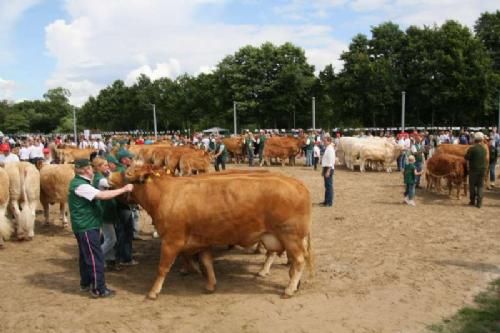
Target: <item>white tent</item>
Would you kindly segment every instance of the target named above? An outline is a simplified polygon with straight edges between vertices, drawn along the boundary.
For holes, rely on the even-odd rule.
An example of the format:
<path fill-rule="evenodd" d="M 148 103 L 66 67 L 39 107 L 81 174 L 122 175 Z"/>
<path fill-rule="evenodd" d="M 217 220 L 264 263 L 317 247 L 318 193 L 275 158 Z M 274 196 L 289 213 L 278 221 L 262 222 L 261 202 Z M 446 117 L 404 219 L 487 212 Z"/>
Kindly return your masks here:
<path fill-rule="evenodd" d="M 218 134 L 222 133 L 229 132 L 229 130 L 217 127 L 212 127 L 214 128 L 210 128 L 203 131 L 203 133 L 208 134 Z"/>

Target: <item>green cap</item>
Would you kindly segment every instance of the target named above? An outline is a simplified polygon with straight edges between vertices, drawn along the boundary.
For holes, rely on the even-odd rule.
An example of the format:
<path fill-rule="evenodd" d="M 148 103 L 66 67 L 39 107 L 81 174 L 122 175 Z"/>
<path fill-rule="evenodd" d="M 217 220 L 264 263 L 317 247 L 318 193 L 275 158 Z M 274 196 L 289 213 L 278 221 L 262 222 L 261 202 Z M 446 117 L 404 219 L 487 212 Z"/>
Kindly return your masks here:
<path fill-rule="evenodd" d="M 119 165 L 119 161 L 112 155 L 108 155 L 106 158 L 106 161 L 109 163 L 114 163 L 115 165 Z"/>
<path fill-rule="evenodd" d="M 89 159 L 80 159 L 75 161 L 75 168 L 79 169 L 82 168 L 89 166 L 90 166 L 90 162 Z"/>
<path fill-rule="evenodd" d="M 116 155 L 117 159 L 120 160 L 123 158 L 132 158 L 135 156 L 127 150 L 125 149 L 120 149 Z"/>

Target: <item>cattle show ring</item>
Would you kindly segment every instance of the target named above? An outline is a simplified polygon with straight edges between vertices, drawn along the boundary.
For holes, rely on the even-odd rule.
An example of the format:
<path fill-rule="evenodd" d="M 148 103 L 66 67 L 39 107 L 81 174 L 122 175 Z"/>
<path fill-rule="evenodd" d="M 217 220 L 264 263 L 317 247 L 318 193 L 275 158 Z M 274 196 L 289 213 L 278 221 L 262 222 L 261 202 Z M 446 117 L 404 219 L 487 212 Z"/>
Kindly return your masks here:
<path fill-rule="evenodd" d="M 488 151 L 497 129 L 467 132 L 467 144 L 458 144 L 459 138 L 438 130 L 434 135 L 415 129 L 407 133 L 341 132 L 307 130 L 298 132 L 263 130 L 223 136 L 209 131 L 191 135 L 165 134 L 145 142 L 141 136 L 128 134 L 82 135 L 76 144 L 54 136 L 25 136 L 10 144 L 0 168 L 0 332 L 425 332 L 474 301 L 474 297 L 500 276 L 498 209 L 500 191 L 489 176 L 485 178 L 484 198 L 470 205 L 468 185 L 468 150 L 481 145 Z M 90 159 L 119 164 L 128 157 L 131 163 L 120 171 L 109 171 L 109 192 L 133 183 L 131 192 L 117 197 L 117 205 L 133 205 L 138 230 L 133 242 L 133 263 L 111 269 L 108 262 L 104 272 L 108 287 L 117 293 L 113 297 L 96 299 L 80 288 L 78 245 L 71 226 L 72 199 L 67 197 L 79 162 Z M 405 171 L 417 155 L 422 162 L 414 200 L 405 190 Z M 330 146 L 333 153 L 333 205 L 325 201 L 325 156 Z M 34 142 L 45 144 L 43 157 L 8 163 L 9 154 L 22 155 L 22 148 L 37 147 Z"/>

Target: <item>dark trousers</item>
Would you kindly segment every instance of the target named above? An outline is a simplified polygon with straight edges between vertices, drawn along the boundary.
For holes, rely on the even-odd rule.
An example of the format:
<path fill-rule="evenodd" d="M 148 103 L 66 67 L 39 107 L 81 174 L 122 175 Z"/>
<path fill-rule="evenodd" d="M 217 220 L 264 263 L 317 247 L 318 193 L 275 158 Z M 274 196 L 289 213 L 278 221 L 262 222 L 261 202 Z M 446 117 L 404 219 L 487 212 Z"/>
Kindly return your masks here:
<path fill-rule="evenodd" d="M 116 247 L 116 256 L 117 262 L 130 262 L 132 259 L 132 243 L 134 235 L 134 228 L 133 221 L 132 210 L 128 208 L 121 208 L 118 210 L 119 222 L 115 228 L 117 240 Z"/>
<path fill-rule="evenodd" d="M 79 253 L 80 286 L 85 287 L 90 286 L 92 290 L 102 293 L 106 289 L 104 273 L 104 258 L 100 244 L 100 233 L 99 229 L 93 229 L 88 231 L 74 233 L 77 240 L 79 251 Z"/>
<path fill-rule="evenodd" d="M 315 170 L 317 170 L 317 166 L 319 161 L 319 157 L 314 157 L 314 163 L 313 161 L 314 169 Z"/>
<path fill-rule="evenodd" d="M 260 147 L 259 145 L 259 152 L 258 150 L 259 160 L 259 164 L 262 163 L 263 155 L 263 151 L 264 147 L 262 143 Z"/>
<path fill-rule="evenodd" d="M 324 204 L 330 207 L 333 203 L 334 192 L 333 185 L 333 179 L 334 169 L 333 169 L 329 167 L 323 167 L 322 171 L 322 175 L 324 179 L 325 195 Z M 327 178 L 326 174 L 327 170 L 330 170 L 329 175 Z"/>
<path fill-rule="evenodd" d="M 224 158 L 220 156 L 215 159 L 215 169 L 218 173 L 220 171 L 219 166 L 220 165 L 223 171 L 224 169 L 225 171 L 225 158 Z"/>
<path fill-rule="evenodd" d="M 469 175 L 469 186 L 470 202 L 476 204 L 481 205 L 482 203 L 483 194 L 484 176 L 485 172 L 471 172 Z"/>

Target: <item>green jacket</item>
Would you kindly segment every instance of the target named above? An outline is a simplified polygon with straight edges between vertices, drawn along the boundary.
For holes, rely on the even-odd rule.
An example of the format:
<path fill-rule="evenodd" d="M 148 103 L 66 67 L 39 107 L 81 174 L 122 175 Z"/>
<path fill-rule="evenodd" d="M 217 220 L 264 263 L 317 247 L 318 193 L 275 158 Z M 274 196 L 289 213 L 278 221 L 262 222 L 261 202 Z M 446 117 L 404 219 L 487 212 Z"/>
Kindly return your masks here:
<path fill-rule="evenodd" d="M 221 146 L 223 146 L 223 152 L 218 156 L 221 158 L 225 160 L 227 157 L 227 150 L 224 144 L 222 143 L 218 144 L 216 144 L 215 151 L 216 154 L 218 154 Z"/>
<path fill-rule="evenodd" d="M 98 200 L 98 203 L 101 207 L 102 211 L 102 219 L 104 223 L 114 223 L 118 222 L 117 206 L 115 198 L 108 200 Z M 99 189 L 99 183 L 101 179 L 106 178 L 100 173 L 95 173 L 93 181 L 93 186 Z"/>
<path fill-rule="evenodd" d="M 415 170 L 416 168 L 414 164 L 412 163 L 413 164 L 408 164 L 405 166 L 404 173 L 404 184 L 415 184 Z"/>
<path fill-rule="evenodd" d="M 102 224 L 102 211 L 98 203 L 98 200 L 94 200 L 90 201 L 80 196 L 76 195 L 75 191 L 78 186 L 86 184 L 91 185 L 90 181 L 78 175 L 77 174 L 69 184 L 68 202 L 73 232 L 82 232 L 94 229 L 99 229 Z"/>
<path fill-rule="evenodd" d="M 469 161 L 469 169 L 470 173 L 482 173 L 486 172 L 487 168 L 486 161 L 486 154 L 488 153 L 484 147 L 480 144 L 476 144 L 468 149 L 464 158 Z"/>

